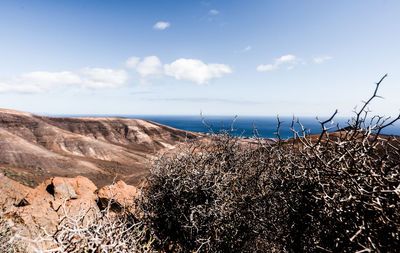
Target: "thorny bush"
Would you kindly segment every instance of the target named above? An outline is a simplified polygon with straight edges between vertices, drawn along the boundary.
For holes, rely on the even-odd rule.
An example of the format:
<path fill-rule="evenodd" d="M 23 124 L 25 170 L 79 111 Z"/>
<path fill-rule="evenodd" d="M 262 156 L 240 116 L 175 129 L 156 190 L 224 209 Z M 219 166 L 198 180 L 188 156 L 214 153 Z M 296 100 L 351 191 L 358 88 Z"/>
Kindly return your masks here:
<path fill-rule="evenodd" d="M 26 248 L 24 244 L 20 242 L 16 242 L 14 238 L 14 233 L 15 233 L 12 229 L 13 225 L 14 225 L 11 219 L 7 219 L 6 217 L 2 217 L 1 212 L 0 214 L 0 252 L 5 253 L 14 253 L 25 252 Z"/>
<path fill-rule="evenodd" d="M 120 206 L 111 199 L 110 199 L 104 209 L 100 209 L 95 206 L 89 206 L 84 203 L 74 212 L 68 207 L 67 200 L 60 206 L 61 216 L 55 231 L 47 232 L 45 229 L 33 239 L 24 237 L 17 234 L 14 237 L 15 239 L 12 245 L 18 245 L 18 243 L 23 243 L 27 245 L 26 250 L 17 252 L 33 252 L 48 253 L 53 252 L 68 253 L 124 253 L 139 252 L 141 253 L 154 252 L 151 245 L 153 240 L 150 233 L 146 233 L 141 222 L 135 218 L 135 211 L 132 212 L 131 206 Z M 16 251 L 8 251 L 11 253 Z"/>
<path fill-rule="evenodd" d="M 385 75 L 377 84 L 374 93 L 343 129 L 336 125 L 336 132 L 329 127 L 336 113 L 327 121 L 320 121 L 323 133 L 310 136 L 300 123 L 293 120 L 292 129 L 296 138 L 282 141 L 279 136 L 279 118 L 276 141 L 259 139 L 257 143 L 249 143 L 225 133 L 213 135 L 213 140 L 207 143 L 190 145 L 187 151 L 170 158 L 163 157 L 155 163 L 143 194 L 140 207 L 144 223 L 156 236 L 153 246 L 167 252 L 267 252 L 282 251 L 286 252 L 309 251 L 335 252 L 339 251 L 352 252 L 377 252 L 398 251 L 400 247 L 400 150 L 399 137 L 382 135 L 382 130 L 396 122 L 400 116 L 393 119 L 376 116 L 370 117 L 367 107 L 377 95 L 378 88 Z M 297 133 L 295 125 L 302 129 Z"/>
<path fill-rule="evenodd" d="M 151 252 L 151 241 L 143 230 L 141 222 L 136 220 L 132 213 L 126 208 L 122 208 L 115 212 L 111 210 L 112 201 L 110 200 L 106 208 L 102 210 L 93 207 L 88 209 L 82 209 L 78 215 L 71 215 L 63 204 L 64 215 L 61 218 L 60 222 L 55 232 L 48 235 L 55 243 L 60 252 L 102 252 L 106 253 Z"/>

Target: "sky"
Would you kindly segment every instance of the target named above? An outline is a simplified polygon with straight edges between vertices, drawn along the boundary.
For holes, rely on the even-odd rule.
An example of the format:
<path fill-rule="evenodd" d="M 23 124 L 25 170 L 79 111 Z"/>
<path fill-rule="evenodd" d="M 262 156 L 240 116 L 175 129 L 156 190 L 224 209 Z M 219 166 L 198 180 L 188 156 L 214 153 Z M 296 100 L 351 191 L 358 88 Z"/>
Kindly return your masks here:
<path fill-rule="evenodd" d="M 338 109 L 340 116 L 351 116 L 355 107 L 359 107 L 373 92 L 376 83 L 384 74 L 388 74 L 378 93 L 385 99 L 377 99 L 369 107 L 374 114 L 396 116 L 400 111 L 400 0 L 339 0 L 335 1 L 315 0 L 250 0 L 158 1 L 86 0 L 74 1 L 2 0 L 0 4 L 0 107 L 48 115 L 75 115 L 80 114 L 111 115 L 197 115 L 201 112 L 205 115 L 274 116 L 328 116 Z"/>

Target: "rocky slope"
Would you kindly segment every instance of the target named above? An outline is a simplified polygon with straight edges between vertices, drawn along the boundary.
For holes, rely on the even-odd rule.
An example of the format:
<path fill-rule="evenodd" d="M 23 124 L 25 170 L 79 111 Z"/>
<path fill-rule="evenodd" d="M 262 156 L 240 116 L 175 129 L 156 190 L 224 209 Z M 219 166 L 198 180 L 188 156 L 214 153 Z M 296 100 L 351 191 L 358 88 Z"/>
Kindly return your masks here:
<path fill-rule="evenodd" d="M 122 179 L 129 184 L 135 184 L 148 173 L 148 169 L 151 159 L 163 152 L 172 151 L 186 139 L 203 138 L 201 134 L 183 131 L 145 120 L 111 117 L 107 118 L 95 117 L 81 117 L 77 118 L 57 117 L 47 117 L 16 111 L 0 109 L 0 167 L 7 176 L 32 187 L 53 176 L 67 177 L 84 176 L 90 179 L 99 187 L 112 183 L 114 177 Z"/>
<path fill-rule="evenodd" d="M 132 207 L 134 199 L 138 197 L 139 191 L 136 187 L 126 184 L 122 181 L 98 189 L 93 182 L 86 178 L 81 176 L 73 178 L 54 177 L 46 180 L 33 189 L 25 186 L 7 177 L 0 171 L 0 218 L 5 219 L 12 224 L 12 232 L 27 238 L 35 239 L 39 232 L 46 231 L 53 234 L 57 226 L 64 215 L 74 218 L 82 214 L 89 215 L 88 211 L 96 212 L 106 207 L 111 200 L 115 207 L 111 206 L 111 210 L 118 208 L 116 211 L 123 207 Z M 0 234 L 5 231 L 0 231 Z"/>

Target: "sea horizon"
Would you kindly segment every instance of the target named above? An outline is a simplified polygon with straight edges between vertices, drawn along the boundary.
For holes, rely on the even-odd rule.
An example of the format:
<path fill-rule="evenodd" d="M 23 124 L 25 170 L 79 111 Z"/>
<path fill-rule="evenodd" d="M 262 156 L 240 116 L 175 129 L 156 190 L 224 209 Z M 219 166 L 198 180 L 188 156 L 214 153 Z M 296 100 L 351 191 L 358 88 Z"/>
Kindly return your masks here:
<path fill-rule="evenodd" d="M 187 131 L 204 133 L 217 132 L 221 130 L 231 130 L 232 135 L 248 138 L 256 136 L 262 138 L 277 138 L 276 134 L 278 121 L 277 116 L 250 116 L 204 115 L 202 117 L 199 115 L 137 115 L 115 114 L 64 114 L 60 115 L 48 114 L 46 115 L 40 114 L 44 116 L 57 117 L 117 117 L 148 120 L 164 125 Z M 294 116 L 278 116 L 281 122 L 280 131 L 280 137 L 284 139 L 294 137 L 293 132 L 291 128 L 293 117 L 295 121 L 295 130 L 301 132 L 301 128 L 298 121 L 302 124 L 307 133 L 312 134 L 316 134 L 321 133 L 321 126 L 316 117 L 306 116 L 292 117 Z M 327 124 L 327 127 L 332 127 L 331 131 L 337 130 L 348 126 L 347 122 L 352 117 L 335 117 L 332 122 Z M 395 135 L 400 136 L 400 124 L 398 123 L 383 130 L 382 134 Z M 325 117 L 318 117 L 322 121 L 329 119 L 329 115 Z"/>

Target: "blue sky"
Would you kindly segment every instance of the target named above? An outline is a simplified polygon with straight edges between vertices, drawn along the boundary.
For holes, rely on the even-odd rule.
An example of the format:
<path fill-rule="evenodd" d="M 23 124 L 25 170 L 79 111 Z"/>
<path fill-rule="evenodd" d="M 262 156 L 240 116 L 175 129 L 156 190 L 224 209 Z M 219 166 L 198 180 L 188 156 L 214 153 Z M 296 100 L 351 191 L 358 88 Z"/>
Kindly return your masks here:
<path fill-rule="evenodd" d="M 375 101 L 370 108 L 375 114 L 396 115 L 400 112 L 400 0 L 307 1 L 290 0 L 268 1 L 149 1 L 34 1 L 5 0 L 0 2 L 0 107 L 44 114 L 114 114 L 197 115 L 201 111 L 206 115 L 270 115 L 328 116 L 337 108 L 340 116 L 351 115 L 353 108 L 372 93 L 375 83 L 385 73 L 390 74 L 382 85 L 380 93 L 385 99 Z"/>

